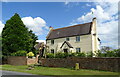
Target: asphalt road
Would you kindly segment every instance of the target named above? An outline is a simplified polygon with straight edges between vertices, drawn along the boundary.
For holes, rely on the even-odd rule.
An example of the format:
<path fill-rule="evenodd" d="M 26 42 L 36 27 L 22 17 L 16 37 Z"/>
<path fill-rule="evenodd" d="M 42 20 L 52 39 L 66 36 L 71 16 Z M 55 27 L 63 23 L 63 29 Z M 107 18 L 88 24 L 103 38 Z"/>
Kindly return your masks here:
<path fill-rule="evenodd" d="M 25 73 L 18 72 L 8 71 L 4 71 L 0 70 L 0 74 L 2 74 L 2 77 L 52 77 L 50 76 L 46 76 L 36 75 Z"/>

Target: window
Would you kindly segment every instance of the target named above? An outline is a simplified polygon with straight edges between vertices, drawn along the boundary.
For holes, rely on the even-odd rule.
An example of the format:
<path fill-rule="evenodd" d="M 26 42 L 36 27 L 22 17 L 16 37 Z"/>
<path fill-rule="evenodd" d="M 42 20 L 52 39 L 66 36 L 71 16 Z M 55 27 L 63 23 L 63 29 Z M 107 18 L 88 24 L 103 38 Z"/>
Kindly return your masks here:
<path fill-rule="evenodd" d="M 64 53 L 68 53 L 68 49 L 64 49 Z"/>
<path fill-rule="evenodd" d="M 54 53 L 54 49 L 51 49 L 51 53 Z"/>
<path fill-rule="evenodd" d="M 51 40 L 51 44 L 54 44 L 54 40 Z"/>
<path fill-rule="evenodd" d="M 81 51 L 81 49 L 80 48 L 76 48 L 76 53 L 82 52 Z"/>
<path fill-rule="evenodd" d="M 80 36 L 76 36 L 76 41 L 80 41 Z"/>
<path fill-rule="evenodd" d="M 48 45 L 49 41 L 48 39 L 46 43 L 47 43 Z"/>
<path fill-rule="evenodd" d="M 68 36 L 66 39 L 66 41 L 69 41 L 70 40 Z"/>

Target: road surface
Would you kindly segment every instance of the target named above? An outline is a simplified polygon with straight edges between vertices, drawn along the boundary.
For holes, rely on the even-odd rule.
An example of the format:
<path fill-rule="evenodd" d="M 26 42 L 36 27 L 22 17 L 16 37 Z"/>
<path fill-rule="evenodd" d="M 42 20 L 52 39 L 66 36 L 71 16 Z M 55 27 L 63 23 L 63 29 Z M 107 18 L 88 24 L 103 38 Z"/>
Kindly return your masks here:
<path fill-rule="evenodd" d="M 38 75 L 40 76 L 31 74 L 18 72 L 10 71 L 4 71 L 0 70 L 0 74 L 2 74 L 2 77 L 52 77 L 50 76 L 44 76 Z"/>

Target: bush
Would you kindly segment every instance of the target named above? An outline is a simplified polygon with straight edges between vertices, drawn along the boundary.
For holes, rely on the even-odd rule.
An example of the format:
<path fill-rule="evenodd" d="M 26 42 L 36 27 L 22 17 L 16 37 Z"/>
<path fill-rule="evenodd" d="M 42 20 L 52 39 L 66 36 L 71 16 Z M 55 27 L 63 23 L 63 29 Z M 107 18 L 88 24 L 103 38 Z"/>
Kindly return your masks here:
<path fill-rule="evenodd" d="M 80 53 L 76 53 L 78 57 L 86 57 L 86 54 L 84 53 L 78 52 Z"/>
<path fill-rule="evenodd" d="M 14 53 L 11 53 L 11 56 L 26 56 L 27 52 L 28 51 L 20 50 Z"/>
<path fill-rule="evenodd" d="M 54 58 L 54 54 L 52 53 L 47 53 L 46 56 L 46 58 Z"/>
<path fill-rule="evenodd" d="M 114 51 L 116 55 L 116 57 L 120 57 L 120 49 L 116 49 L 118 50 L 114 50 Z"/>
<path fill-rule="evenodd" d="M 74 57 L 78 55 L 75 53 L 69 53 L 69 57 Z"/>
<path fill-rule="evenodd" d="M 107 54 L 105 53 L 97 53 L 97 57 L 106 57 Z"/>
<path fill-rule="evenodd" d="M 34 56 L 33 52 L 30 52 L 26 55 L 30 58 L 32 58 Z"/>
<path fill-rule="evenodd" d="M 115 57 L 116 55 L 114 51 L 107 51 L 106 53 L 106 57 Z"/>
<path fill-rule="evenodd" d="M 88 55 L 85 56 L 89 57 L 93 57 L 93 55 L 92 51 L 86 54 Z"/>
<path fill-rule="evenodd" d="M 59 52 L 55 54 L 55 58 L 64 58 L 68 57 L 68 53 L 60 52 Z"/>
<path fill-rule="evenodd" d="M 96 51 L 96 57 L 106 57 L 106 53 L 102 53 L 99 49 L 97 53 Z"/>

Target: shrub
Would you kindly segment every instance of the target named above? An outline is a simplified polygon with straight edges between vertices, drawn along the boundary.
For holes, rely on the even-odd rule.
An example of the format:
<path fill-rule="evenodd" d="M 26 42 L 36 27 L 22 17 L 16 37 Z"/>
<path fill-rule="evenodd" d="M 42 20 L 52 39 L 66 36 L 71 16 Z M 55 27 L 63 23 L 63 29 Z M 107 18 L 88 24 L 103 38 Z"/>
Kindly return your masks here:
<path fill-rule="evenodd" d="M 93 57 L 93 55 L 92 51 L 86 54 L 88 55 L 85 56 L 89 57 Z"/>
<path fill-rule="evenodd" d="M 33 52 L 30 52 L 26 55 L 30 58 L 32 58 L 34 56 Z"/>
<path fill-rule="evenodd" d="M 54 54 L 52 53 L 47 53 L 46 56 L 46 58 L 54 58 Z"/>
<path fill-rule="evenodd" d="M 26 56 L 27 52 L 28 51 L 20 50 L 14 53 L 11 53 L 11 56 Z"/>
<path fill-rule="evenodd" d="M 68 55 L 68 53 L 60 52 L 59 52 L 55 54 L 55 58 L 66 58 Z"/>
<path fill-rule="evenodd" d="M 120 49 L 118 49 L 114 50 L 114 51 L 116 55 L 116 57 L 120 57 Z"/>
<path fill-rule="evenodd" d="M 97 57 L 119 57 L 120 51 L 119 53 L 119 49 L 117 49 L 110 51 L 106 51 L 102 53 L 103 52 L 99 51 L 98 50 Z"/>
<path fill-rule="evenodd" d="M 76 54 L 78 55 L 76 56 L 81 57 L 86 57 L 86 54 L 82 52 L 83 53 L 80 52 Z"/>
<path fill-rule="evenodd" d="M 97 57 L 106 57 L 107 54 L 105 53 L 97 53 Z"/>
<path fill-rule="evenodd" d="M 115 57 L 116 55 L 114 51 L 107 51 L 106 53 L 106 57 Z"/>
<path fill-rule="evenodd" d="M 75 53 L 69 53 L 69 57 L 74 57 L 78 55 Z"/>
<path fill-rule="evenodd" d="M 102 53 L 99 49 L 97 53 L 96 51 L 96 57 L 105 57 L 106 55 L 106 53 Z"/>

